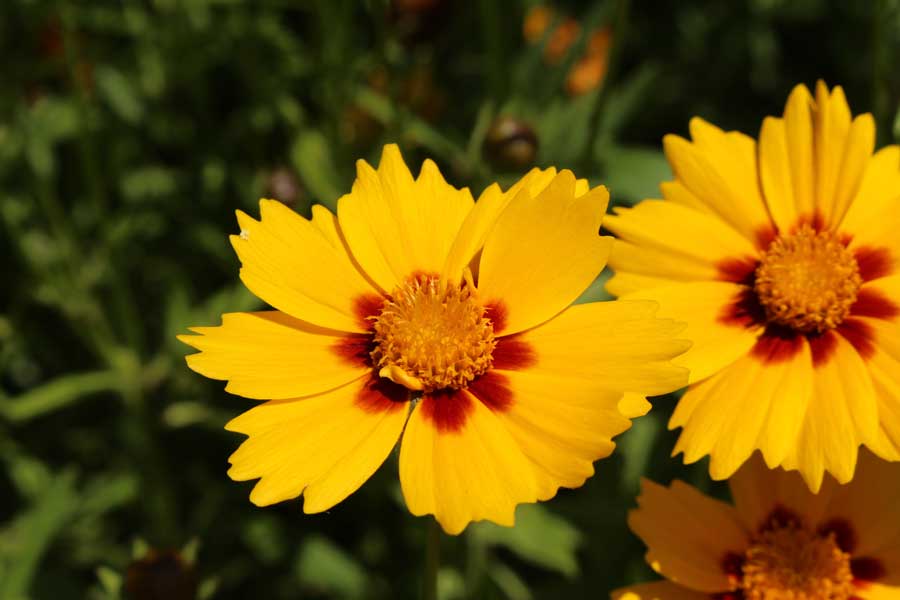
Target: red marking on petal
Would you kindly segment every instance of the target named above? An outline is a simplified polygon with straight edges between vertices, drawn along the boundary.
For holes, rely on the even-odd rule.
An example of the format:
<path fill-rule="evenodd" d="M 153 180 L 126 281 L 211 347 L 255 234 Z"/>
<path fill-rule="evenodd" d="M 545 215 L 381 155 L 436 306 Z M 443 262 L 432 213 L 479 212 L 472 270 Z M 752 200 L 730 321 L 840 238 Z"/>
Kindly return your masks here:
<path fill-rule="evenodd" d="M 492 354 L 493 361 L 492 367 L 496 369 L 519 370 L 530 367 L 537 363 L 537 355 L 532 345 L 517 335 L 513 335 L 498 339 Z"/>
<path fill-rule="evenodd" d="M 501 374 L 493 371 L 488 371 L 470 383 L 467 389 L 473 394 L 484 404 L 494 412 L 504 412 L 512 406 L 514 399 L 513 394 L 509 386 L 508 378 Z"/>
<path fill-rule="evenodd" d="M 494 335 L 500 334 L 505 329 L 507 324 L 508 310 L 504 302 L 500 300 L 493 301 L 485 305 L 486 315 L 492 323 Z"/>
<path fill-rule="evenodd" d="M 778 236 L 778 230 L 771 224 L 767 224 L 758 228 L 755 233 L 755 240 L 757 248 L 764 251 Z"/>
<path fill-rule="evenodd" d="M 881 247 L 862 246 L 856 249 L 854 253 L 859 269 L 860 275 L 865 282 L 889 275 L 893 272 L 892 257 L 889 249 Z"/>
<path fill-rule="evenodd" d="M 796 225 L 792 228 L 792 232 L 794 232 L 804 225 L 811 227 L 814 231 L 819 232 L 823 231 L 827 229 L 824 216 L 822 213 L 817 211 L 813 214 L 801 216 L 797 221 Z"/>
<path fill-rule="evenodd" d="M 775 506 L 766 518 L 762 522 L 759 528 L 760 533 L 783 528 L 791 525 L 798 526 L 803 526 L 802 518 L 795 512 L 779 504 Z"/>
<path fill-rule="evenodd" d="M 777 364 L 790 360 L 801 351 L 804 343 L 804 337 L 793 330 L 782 326 L 774 325 L 768 325 L 751 349 L 750 355 L 766 364 Z"/>
<path fill-rule="evenodd" d="M 370 335 L 348 335 L 348 336 L 340 338 L 333 344 L 332 349 L 336 354 L 350 364 L 357 366 L 371 366 L 371 361 L 370 357 L 371 353 L 374 348 L 374 338 Z"/>
<path fill-rule="evenodd" d="M 759 302 L 756 294 L 752 288 L 748 287 L 740 292 L 730 304 L 726 305 L 717 319 L 721 324 L 743 327 L 747 328 L 765 323 L 765 312 L 762 306 Z"/>
<path fill-rule="evenodd" d="M 719 280 L 743 284 L 752 287 L 755 279 L 755 272 L 760 262 L 755 258 L 750 256 L 741 258 L 731 258 L 720 261 L 716 265 Z"/>
<path fill-rule="evenodd" d="M 857 542 L 857 536 L 852 526 L 846 519 L 836 518 L 828 521 L 820 525 L 817 531 L 821 535 L 833 534 L 835 541 L 840 549 L 845 552 L 851 552 L 855 549 Z"/>
<path fill-rule="evenodd" d="M 874 582 L 884 577 L 886 573 L 886 569 L 880 560 L 872 557 L 861 557 L 851 559 L 851 571 L 853 575 L 855 584 L 859 586 L 868 582 Z"/>
<path fill-rule="evenodd" d="M 356 298 L 353 303 L 353 307 L 360 327 L 366 330 L 371 330 L 372 326 L 372 322 L 371 318 L 378 316 L 382 308 L 384 302 L 384 298 L 374 293 L 362 295 Z"/>
<path fill-rule="evenodd" d="M 833 330 L 828 330 L 819 334 L 806 335 L 811 347 L 813 367 L 820 367 L 825 365 L 833 356 L 836 350 L 838 339 Z"/>
<path fill-rule="evenodd" d="M 875 352 L 874 339 L 875 335 L 872 327 L 860 319 L 848 318 L 839 325 L 837 330 L 856 350 L 863 359 L 871 358 Z"/>
<path fill-rule="evenodd" d="M 730 580 L 734 580 L 735 583 L 741 579 L 745 558 L 742 553 L 732 552 L 728 552 L 722 559 L 720 563 L 723 571 Z"/>
<path fill-rule="evenodd" d="M 354 405 L 369 413 L 375 413 L 393 411 L 405 409 L 409 400 L 409 390 L 387 379 L 379 377 L 373 373 L 358 394 Z"/>
<path fill-rule="evenodd" d="M 457 433 L 461 431 L 474 408 L 472 396 L 468 394 L 463 390 L 445 389 L 423 396 L 417 410 L 421 411 L 424 418 L 432 423 L 439 433 Z"/>
<path fill-rule="evenodd" d="M 900 315 L 900 308 L 879 291 L 874 289 L 870 289 L 862 288 L 859 293 L 856 302 L 852 305 L 850 313 L 853 316 L 861 316 L 885 319 L 892 319 Z"/>
<path fill-rule="evenodd" d="M 847 248 L 853 240 L 853 235 L 846 232 L 842 232 L 838 234 L 839 241 Z"/>
<path fill-rule="evenodd" d="M 742 590 L 734 590 L 736 591 L 723 592 L 715 593 L 710 595 L 711 600 L 744 600 L 745 597 Z"/>

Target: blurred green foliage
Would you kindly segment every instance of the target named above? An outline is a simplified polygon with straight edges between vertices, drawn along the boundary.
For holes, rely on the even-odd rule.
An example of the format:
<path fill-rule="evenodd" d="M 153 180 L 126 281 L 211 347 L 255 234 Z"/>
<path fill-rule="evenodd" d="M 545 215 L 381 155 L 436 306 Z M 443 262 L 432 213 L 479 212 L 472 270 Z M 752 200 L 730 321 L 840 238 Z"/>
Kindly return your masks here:
<path fill-rule="evenodd" d="M 351 185 L 355 158 L 376 160 L 383 142 L 398 141 L 412 165 L 433 156 L 451 182 L 479 191 L 492 180 L 508 183 L 533 164 L 565 167 L 610 187 L 615 203 L 631 203 L 657 193 L 658 182 L 671 176 L 658 142 L 667 132 L 684 133 L 691 115 L 755 135 L 763 115 L 778 114 L 792 85 L 818 79 L 845 86 L 855 112 L 874 111 L 882 145 L 900 137 L 900 74 L 893 68 L 900 45 L 900 1 L 778 0 L 556 3 L 552 25 L 529 44 L 522 33 L 529 0 L 440 1 L 130 0 L 96 2 L 9 0 L 0 6 L 3 88 L 0 92 L 0 244 L 5 285 L 0 286 L 0 598 L 138 598 L 150 580 L 201 598 L 413 598 L 419 589 L 425 524 L 403 508 L 393 459 L 352 498 L 322 516 L 303 516 L 298 502 L 257 510 L 247 499 L 250 485 L 229 482 L 224 462 L 240 440 L 221 426 L 251 404 L 187 370 L 175 335 L 190 325 L 218 323 L 221 312 L 255 309 L 262 304 L 242 288 L 226 235 L 235 231 L 234 208 L 255 213 L 259 196 L 277 197 L 305 215 L 314 201 L 330 206 Z M 664 482 L 678 476 L 710 490 L 703 463 L 689 468 L 669 456 L 675 435 L 664 427 L 673 399 L 664 398 L 622 438 L 619 450 L 585 486 L 541 506 L 521 506 L 515 530 L 478 523 L 463 536 L 442 541 L 441 598 L 601 597 L 613 587 L 651 576 L 624 521 L 644 475 Z M 573 97 L 565 87 L 569 71 L 598 27 L 613 31 L 608 71 L 602 85 Z M 547 47 L 566 14 L 581 24 L 573 43 L 555 63 L 546 59 Z M 605 299 L 601 277 L 582 300 Z M 514 127 L 496 129 L 501 116 Z"/>

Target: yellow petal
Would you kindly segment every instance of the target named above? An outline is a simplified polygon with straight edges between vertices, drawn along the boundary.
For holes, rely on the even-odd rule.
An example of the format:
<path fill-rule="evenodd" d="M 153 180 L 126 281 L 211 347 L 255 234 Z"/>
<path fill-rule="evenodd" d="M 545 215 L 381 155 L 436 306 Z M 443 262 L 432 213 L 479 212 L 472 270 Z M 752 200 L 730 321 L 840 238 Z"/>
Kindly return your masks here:
<path fill-rule="evenodd" d="M 864 600 L 896 600 L 900 595 L 900 585 L 891 585 L 876 583 L 872 583 L 866 582 L 864 586 L 860 586 L 856 593 L 858 597 Z M 900 565 L 894 564 L 890 572 L 895 574 Z"/>
<path fill-rule="evenodd" d="M 596 277 L 606 263 L 612 239 L 599 236 L 600 224 L 608 202 L 608 194 L 605 188 L 599 187 L 579 197 L 575 197 L 575 179 L 570 171 L 562 171 L 534 198 L 523 189 L 501 214 L 486 240 L 480 261 L 478 291 L 486 305 L 503 305 L 506 319 L 499 333 L 506 334 L 516 333 L 546 321 L 572 303 Z"/>
<path fill-rule="evenodd" d="M 673 363 L 687 368 L 690 372 L 689 381 L 693 383 L 704 379 L 728 366 L 751 349 L 761 332 L 761 328 L 746 328 L 742 324 L 729 322 L 726 318 L 730 307 L 737 302 L 746 288 L 739 284 L 720 281 L 678 283 L 632 293 L 622 298 L 629 300 L 648 300 L 658 303 L 660 308 L 657 316 L 685 323 L 686 327 L 680 336 L 692 342 L 692 346 L 683 354 L 673 359 Z"/>
<path fill-rule="evenodd" d="M 881 460 L 869 452 L 861 450 L 857 469 L 852 482 L 847 485 L 836 487 L 823 520 L 840 519 L 850 522 L 854 532 L 856 544 L 853 550 L 855 556 L 876 556 L 887 548 L 893 547 L 895 552 L 900 553 L 900 513 L 900 463 Z"/>
<path fill-rule="evenodd" d="M 615 272 L 614 276 L 607 284 L 606 289 L 617 296 L 651 287 L 677 282 L 717 280 L 720 275 L 719 269 L 712 261 L 698 261 L 685 256 L 663 250 L 641 246 L 619 239 L 615 239 L 613 245 L 608 264 Z"/>
<path fill-rule="evenodd" d="M 246 412 L 229 422 L 226 429 L 250 436 L 230 458 L 229 477 L 240 481 L 260 478 L 249 498 L 255 505 L 264 506 L 304 495 L 304 513 L 315 513 L 329 509 L 360 487 L 385 460 L 400 437 L 407 415 L 406 391 L 398 386 L 388 387 L 384 382 L 363 377 L 355 382 L 317 396 L 296 400 L 270 401 Z"/>
<path fill-rule="evenodd" d="M 627 418 L 631 419 L 646 415 L 652 408 L 651 404 L 644 395 L 628 392 L 623 395 L 618 405 L 619 411 Z"/>
<path fill-rule="evenodd" d="M 701 119 L 696 118 L 691 120 L 691 131 L 693 143 L 674 135 L 667 135 L 664 139 L 665 153 L 679 181 L 721 218 L 751 241 L 755 241 L 760 230 L 771 227 L 770 220 L 759 189 L 755 141 L 745 135 L 734 132 L 727 133 Z"/>
<path fill-rule="evenodd" d="M 715 479 L 727 479 L 759 448 L 763 449 L 771 466 L 779 464 L 796 441 L 812 391 L 812 365 L 808 345 L 802 342 L 800 352 L 784 360 L 768 363 L 756 356 L 746 356 L 712 377 L 693 386 L 681 400 L 670 422 L 670 427 L 684 427 L 674 452 L 685 452 L 685 462 L 690 463 L 710 454 L 710 474 Z"/>
<path fill-rule="evenodd" d="M 181 341 L 201 351 L 186 358 L 189 367 L 200 374 L 213 379 L 228 380 L 226 391 L 249 398 L 262 399 L 277 399 L 292 398 L 324 392 L 356 379 L 371 369 L 364 360 L 367 349 L 368 337 L 340 335 L 333 331 L 319 328 L 277 311 L 251 313 L 231 313 L 222 315 L 222 326 L 191 328 L 196 335 L 178 336 Z"/>
<path fill-rule="evenodd" d="M 629 513 L 628 524 L 648 547 L 646 558 L 651 567 L 671 581 L 690 589 L 705 592 L 718 592 L 731 590 L 731 584 L 722 564 L 730 553 L 743 554 L 748 542 L 748 532 L 744 529 L 734 508 L 728 504 L 705 496 L 693 487 L 676 480 L 668 488 L 644 479 L 638 508 Z"/>
<path fill-rule="evenodd" d="M 742 466 L 729 481 L 732 499 L 745 528 L 749 531 L 757 531 L 769 518 L 776 509 L 784 509 L 798 516 L 807 524 L 814 525 L 822 522 L 833 493 L 837 486 L 832 478 L 826 480 L 818 494 L 813 494 L 798 473 L 781 469 L 769 469 L 759 454 L 756 454 Z"/>
<path fill-rule="evenodd" d="M 485 189 L 463 223 L 454 241 L 443 268 L 443 279 L 452 283 L 460 283 L 464 269 L 469 266 L 483 246 L 488 235 L 502 212 L 521 190 L 526 190 L 531 197 L 537 196 L 556 175 L 556 169 L 552 168 L 544 170 L 534 168 L 504 193 L 496 183 Z"/>
<path fill-rule="evenodd" d="M 756 254 L 755 245 L 722 220 L 714 216 L 672 203 L 658 200 L 647 200 L 632 208 L 616 207 L 615 215 L 607 216 L 602 224 L 619 238 L 645 248 L 651 248 L 678 255 L 686 259 L 714 265 L 724 260 Z"/>
<path fill-rule="evenodd" d="M 683 587 L 668 581 L 660 581 L 630 586 L 613 591 L 611 597 L 615 600 L 707 600 L 709 595 Z"/>
<path fill-rule="evenodd" d="M 896 212 L 896 208 L 900 203 L 900 146 L 894 145 L 880 150 L 868 160 L 865 171 L 854 199 L 841 222 L 841 229 L 854 234 L 854 240 L 859 235 L 865 235 L 870 227 Z"/>
<path fill-rule="evenodd" d="M 872 354 L 865 359 L 866 365 L 877 395 L 880 430 L 878 437 L 867 444 L 872 451 L 886 460 L 900 460 L 900 328 L 895 320 L 868 318 L 858 318 L 872 334 Z M 900 286 L 900 277 L 895 276 L 878 280 L 874 283 L 896 280 Z"/>
<path fill-rule="evenodd" d="M 458 535 L 470 522 L 486 519 L 505 526 L 513 526 L 515 507 L 519 504 L 538 500 L 537 485 L 532 465 L 492 411 L 464 389 L 450 394 L 442 394 L 438 397 L 425 396 L 412 412 L 404 433 L 400 454 L 400 479 L 404 497 L 410 511 L 417 516 L 433 514 L 447 534 Z"/>
<path fill-rule="evenodd" d="M 601 389 L 618 392 L 631 392 L 653 395 L 666 393 L 682 387 L 687 382 L 687 369 L 671 365 L 670 361 L 689 347 L 690 343 L 676 337 L 683 330 L 683 325 L 672 320 L 655 318 L 657 303 L 644 301 L 612 301 L 584 304 L 573 306 L 542 326 L 523 333 L 516 338 L 531 346 L 534 353 L 534 368 L 564 376 Z M 497 361 L 495 352 L 495 368 L 503 368 Z"/>
<path fill-rule="evenodd" d="M 812 215 L 816 206 L 814 183 L 814 159 L 813 154 L 814 146 L 812 113 L 813 109 L 813 99 L 807 87 L 803 85 L 797 85 L 789 95 L 784 112 L 784 122 L 788 153 L 792 177 L 794 205 L 797 215 Z"/>
<path fill-rule="evenodd" d="M 504 405 L 505 409 L 495 414 L 533 465 L 539 490 L 538 499 L 545 500 L 554 496 L 560 487 L 578 488 L 594 473 L 593 462 L 610 455 L 616 445 L 610 440 L 630 427 L 630 421 L 622 415 L 618 408 L 622 393 L 609 391 L 581 380 L 573 379 L 538 367 L 515 371 L 496 370 L 491 372 L 486 386 L 483 378 L 475 381 L 469 390 L 489 406 Z M 504 395 L 511 397 L 508 402 L 497 402 Z"/>
<path fill-rule="evenodd" d="M 798 205 L 794 192 L 793 173 L 787 136 L 787 126 L 784 119 L 768 117 L 764 119 L 760 134 L 759 145 L 759 160 L 760 178 L 768 208 L 774 222 L 780 231 L 790 231 L 808 207 Z"/>
<path fill-rule="evenodd" d="M 241 278 L 250 291 L 275 308 L 297 318 L 322 327 L 351 332 L 366 332 L 368 327 L 360 318 L 357 307 L 361 299 L 379 294 L 352 264 L 344 248 L 335 246 L 320 228 L 279 202 L 265 199 L 260 201 L 261 221 L 257 221 L 239 211 L 237 215 L 241 233 L 230 238 L 242 264 Z"/>
<path fill-rule="evenodd" d="M 468 189 L 459 190 L 446 183 L 435 164 L 428 159 L 424 163 L 418 178 L 414 181 L 395 144 L 385 146 L 377 172 L 364 161 L 357 162 L 357 178 L 350 193 L 339 200 L 338 213 L 341 230 L 355 259 L 378 286 L 389 293 L 414 273 L 440 274 L 452 243 L 474 202 Z"/>
<path fill-rule="evenodd" d="M 877 440 L 878 428 L 877 401 L 871 379 L 863 361 L 847 340 L 835 334 L 831 359 L 816 365 L 813 394 L 796 446 L 783 461 L 784 468 L 800 471 L 812 491 L 818 492 L 826 469 L 842 484 L 852 479 L 860 443 Z"/>

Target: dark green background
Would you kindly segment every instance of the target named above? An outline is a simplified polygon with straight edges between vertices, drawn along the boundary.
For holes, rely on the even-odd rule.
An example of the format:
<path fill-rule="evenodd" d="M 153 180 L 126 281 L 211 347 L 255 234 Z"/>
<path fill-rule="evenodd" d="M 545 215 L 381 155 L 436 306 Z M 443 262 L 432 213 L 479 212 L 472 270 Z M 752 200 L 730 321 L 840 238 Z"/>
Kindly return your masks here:
<path fill-rule="evenodd" d="M 217 324 L 220 313 L 261 307 L 241 286 L 227 235 L 236 231 L 234 208 L 256 213 L 260 195 L 279 197 L 304 214 L 315 201 L 331 207 L 352 182 L 355 158 L 376 161 L 383 143 L 397 141 L 416 171 L 423 157 L 434 157 L 450 182 L 479 191 L 491 181 L 510 182 L 529 165 L 509 166 L 514 145 L 501 139 L 483 153 L 485 137 L 499 114 L 518 120 L 516 140 L 537 139 L 536 164 L 571 168 L 594 183 L 607 183 L 618 204 L 657 194 L 657 183 L 671 176 L 658 148 L 664 133 L 685 133 L 692 115 L 755 135 L 764 115 L 779 114 L 794 83 L 844 85 L 854 112 L 874 111 L 879 125 L 879 146 L 892 142 L 900 90 L 900 1 L 801 0 L 560 2 L 555 9 L 578 19 L 586 31 L 605 24 L 615 29 L 611 71 L 602 89 L 573 99 L 564 90 L 565 73 L 586 43 L 583 36 L 557 67 L 544 64 L 541 44 L 530 46 L 521 38 L 526 1 L 425 2 L 425 10 L 379 2 L 188 0 L 64 2 L 8 0 L 0 4 L 0 334 L 0 598 L 119 598 L 128 564 L 151 549 L 184 549 L 184 564 L 193 561 L 201 598 L 413 598 L 419 591 L 426 522 L 405 512 L 392 459 L 360 491 L 324 515 L 303 516 L 299 501 L 259 510 L 247 500 L 250 484 L 232 483 L 225 474 L 227 457 L 242 438 L 221 428 L 229 418 L 252 405 L 186 369 L 176 335 L 190 325 Z M 585 486 L 535 508 L 523 507 L 514 531 L 483 524 L 443 543 L 442 598 L 602 598 L 612 587 L 653 577 L 624 521 L 643 474 L 663 482 L 679 476 L 715 493 L 702 464 L 687 468 L 669 457 L 675 436 L 664 427 L 674 399 L 664 398 L 622 438 L 620 448 Z M 586 299 L 604 298 L 600 282 L 587 292 Z M 172 579 L 175 569 L 139 571 Z"/>

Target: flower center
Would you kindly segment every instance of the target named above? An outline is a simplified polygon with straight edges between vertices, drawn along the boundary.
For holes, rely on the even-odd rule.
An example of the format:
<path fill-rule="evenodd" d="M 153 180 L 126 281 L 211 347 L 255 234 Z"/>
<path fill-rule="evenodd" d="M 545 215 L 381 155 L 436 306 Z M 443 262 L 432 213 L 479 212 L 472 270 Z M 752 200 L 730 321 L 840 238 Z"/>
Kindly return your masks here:
<path fill-rule="evenodd" d="M 828 231 L 817 231 L 805 224 L 790 235 L 780 236 L 768 246 L 755 273 L 754 289 L 770 323 L 780 324 L 804 333 L 822 332 L 837 326 L 848 316 L 862 283 L 856 258 L 835 235 Z"/>
<path fill-rule="evenodd" d="M 836 542 L 834 534 L 818 535 L 795 523 L 791 523 L 783 527 L 763 532 L 746 552 L 742 572 L 741 589 L 746 600 L 847 600 L 854 595 L 854 587 L 849 554 L 841 550 Z"/>
<path fill-rule="evenodd" d="M 445 388 L 461 388 L 489 369 L 492 363 L 492 353 L 496 344 L 491 320 L 485 316 L 485 308 L 475 300 L 475 291 L 470 276 L 461 286 L 443 285 L 435 276 L 420 276 L 411 279 L 392 293 L 392 297 L 384 302 L 380 313 L 374 319 L 374 334 L 375 348 L 370 355 L 380 375 L 413 390 L 432 391 Z"/>

